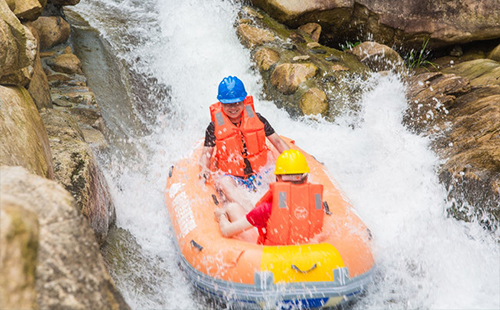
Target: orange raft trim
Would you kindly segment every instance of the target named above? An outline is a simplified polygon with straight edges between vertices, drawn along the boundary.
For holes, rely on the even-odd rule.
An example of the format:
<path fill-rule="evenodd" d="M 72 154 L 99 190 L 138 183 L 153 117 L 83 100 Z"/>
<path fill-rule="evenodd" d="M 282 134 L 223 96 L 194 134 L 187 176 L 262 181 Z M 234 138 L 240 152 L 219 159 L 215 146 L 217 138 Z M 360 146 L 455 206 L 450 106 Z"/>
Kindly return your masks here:
<path fill-rule="evenodd" d="M 292 140 L 282 137 L 292 148 L 299 150 L 305 155 L 310 168 L 309 181 L 324 185 L 323 199 L 330 209 L 325 211 L 323 230 L 327 236 L 323 243 L 283 246 L 266 246 L 233 238 L 224 238 L 220 232 L 219 226 L 214 217 L 214 211 L 218 203 L 217 194 L 212 181 L 206 184 L 198 178 L 199 168 L 198 161 L 201 155 L 202 143 L 200 142 L 195 151 L 171 168 L 167 182 L 165 198 L 174 234 L 180 262 L 187 275 L 200 290 L 230 302 L 236 302 L 263 307 L 272 303 L 301 305 L 303 309 L 338 305 L 352 300 L 364 291 L 371 280 L 375 264 L 371 250 L 371 234 L 344 195 L 334 183 L 321 163 L 313 157 L 296 146 Z M 276 157 L 278 152 L 269 145 Z"/>

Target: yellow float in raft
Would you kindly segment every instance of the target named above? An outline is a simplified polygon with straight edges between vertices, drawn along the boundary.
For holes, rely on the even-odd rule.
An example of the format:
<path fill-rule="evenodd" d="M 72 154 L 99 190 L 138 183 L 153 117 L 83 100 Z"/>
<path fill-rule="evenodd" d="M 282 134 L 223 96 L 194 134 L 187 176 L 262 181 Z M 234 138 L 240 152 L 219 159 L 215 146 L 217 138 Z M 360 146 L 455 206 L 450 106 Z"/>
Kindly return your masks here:
<path fill-rule="evenodd" d="M 273 305 L 284 309 L 297 306 L 303 309 L 333 306 L 352 300 L 362 293 L 371 280 L 374 267 L 374 262 L 370 247 L 371 236 L 368 229 L 345 198 L 342 192 L 334 185 L 321 163 L 295 145 L 293 141 L 282 137 L 292 148 L 300 150 L 306 157 L 310 168 L 309 181 L 324 185 L 325 216 L 323 230 L 328 237 L 323 243 L 285 246 L 267 246 L 256 244 L 257 234 L 254 242 L 243 241 L 235 238 L 226 238 L 221 235 L 218 224 L 214 218 L 214 211 L 218 203 L 216 191 L 212 182 L 206 184 L 198 178 L 199 168 L 198 162 L 202 147 L 201 143 L 194 152 L 171 168 L 167 183 L 165 196 L 181 264 L 187 275 L 197 288 L 228 303 L 237 303 L 247 308 L 253 307 L 258 308 Z M 275 157 L 277 152 L 273 150 Z"/>

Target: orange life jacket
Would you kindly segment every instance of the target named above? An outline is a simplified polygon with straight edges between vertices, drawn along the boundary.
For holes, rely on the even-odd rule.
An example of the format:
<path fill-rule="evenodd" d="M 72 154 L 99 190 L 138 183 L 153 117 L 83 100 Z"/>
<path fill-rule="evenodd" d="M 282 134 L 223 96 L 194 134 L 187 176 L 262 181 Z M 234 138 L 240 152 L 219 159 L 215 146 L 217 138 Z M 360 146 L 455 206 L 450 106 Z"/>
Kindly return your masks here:
<path fill-rule="evenodd" d="M 322 203 L 323 185 L 306 183 L 304 184 L 295 184 L 288 182 L 276 182 L 269 185 L 273 195 L 271 214 L 266 226 L 265 233 L 261 228 L 259 231 L 260 235 L 259 242 L 268 245 L 287 245 L 307 243 L 310 239 L 322 231 L 324 212 Z"/>
<path fill-rule="evenodd" d="M 245 167 L 244 158 L 249 160 L 253 172 L 258 172 L 267 162 L 268 148 L 266 144 L 266 138 L 264 126 L 256 114 L 254 109 L 252 96 L 247 96 L 244 101 L 241 123 L 239 126 L 235 126 L 229 119 L 222 110 L 221 103 L 218 102 L 210 106 L 211 119 L 214 123 L 215 127 L 216 146 L 215 155 L 219 169 L 224 172 L 231 175 L 245 177 L 244 169 Z M 243 138 L 245 142 L 246 152 L 243 143 Z"/>

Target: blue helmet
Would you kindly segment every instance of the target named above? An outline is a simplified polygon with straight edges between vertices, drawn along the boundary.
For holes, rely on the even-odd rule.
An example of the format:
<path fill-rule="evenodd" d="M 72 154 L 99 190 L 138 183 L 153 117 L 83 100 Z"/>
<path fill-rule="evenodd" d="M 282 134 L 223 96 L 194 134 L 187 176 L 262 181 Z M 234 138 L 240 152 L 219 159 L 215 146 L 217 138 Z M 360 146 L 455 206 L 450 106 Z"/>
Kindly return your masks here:
<path fill-rule="evenodd" d="M 221 103 L 225 104 L 229 104 L 243 101 L 247 95 L 243 82 L 235 76 L 228 76 L 221 81 L 219 85 L 217 98 Z"/>

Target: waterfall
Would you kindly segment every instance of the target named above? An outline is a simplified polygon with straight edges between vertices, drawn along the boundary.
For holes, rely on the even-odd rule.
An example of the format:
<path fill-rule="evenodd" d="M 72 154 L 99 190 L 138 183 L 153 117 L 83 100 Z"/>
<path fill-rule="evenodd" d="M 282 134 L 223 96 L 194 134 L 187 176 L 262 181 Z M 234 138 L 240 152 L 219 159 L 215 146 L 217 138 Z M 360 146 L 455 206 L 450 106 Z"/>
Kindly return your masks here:
<path fill-rule="evenodd" d="M 363 86 L 367 89 L 360 102 L 362 109 L 358 116 L 343 116 L 334 123 L 307 118 L 293 119 L 271 102 L 257 99 L 262 92 L 262 82 L 259 74 L 253 71 L 249 51 L 238 42 L 233 26 L 239 7 L 238 1 L 225 0 L 87 0 L 70 9 L 76 12 L 98 31 L 110 55 L 114 57 L 130 104 L 109 96 L 105 103 L 99 103 L 108 127 L 120 129 L 120 134 L 111 137 L 111 151 L 100 155 L 115 200 L 118 226 L 131 234 L 137 243 L 136 248 L 119 266 L 123 270 L 110 270 L 117 286 L 133 309 L 206 309 L 210 306 L 185 279 L 175 260 L 175 248 L 163 196 L 169 167 L 192 150 L 196 142 L 203 138 L 209 119 L 208 106 L 216 100 L 218 82 L 225 76 L 235 75 L 244 81 L 248 93 L 256 97 L 256 110 L 266 117 L 278 133 L 294 139 L 297 145 L 313 155 L 324 164 L 343 190 L 374 235 L 374 254 L 377 266 L 374 282 L 352 309 L 500 309 L 500 245 L 475 223 L 463 223 L 447 217 L 446 191 L 439 183 L 435 170 L 440 161 L 429 148 L 429 139 L 409 133 L 401 123 L 403 113 L 406 108 L 405 87 L 398 76 L 373 77 Z M 125 241 L 122 247 L 133 247 Z"/>

